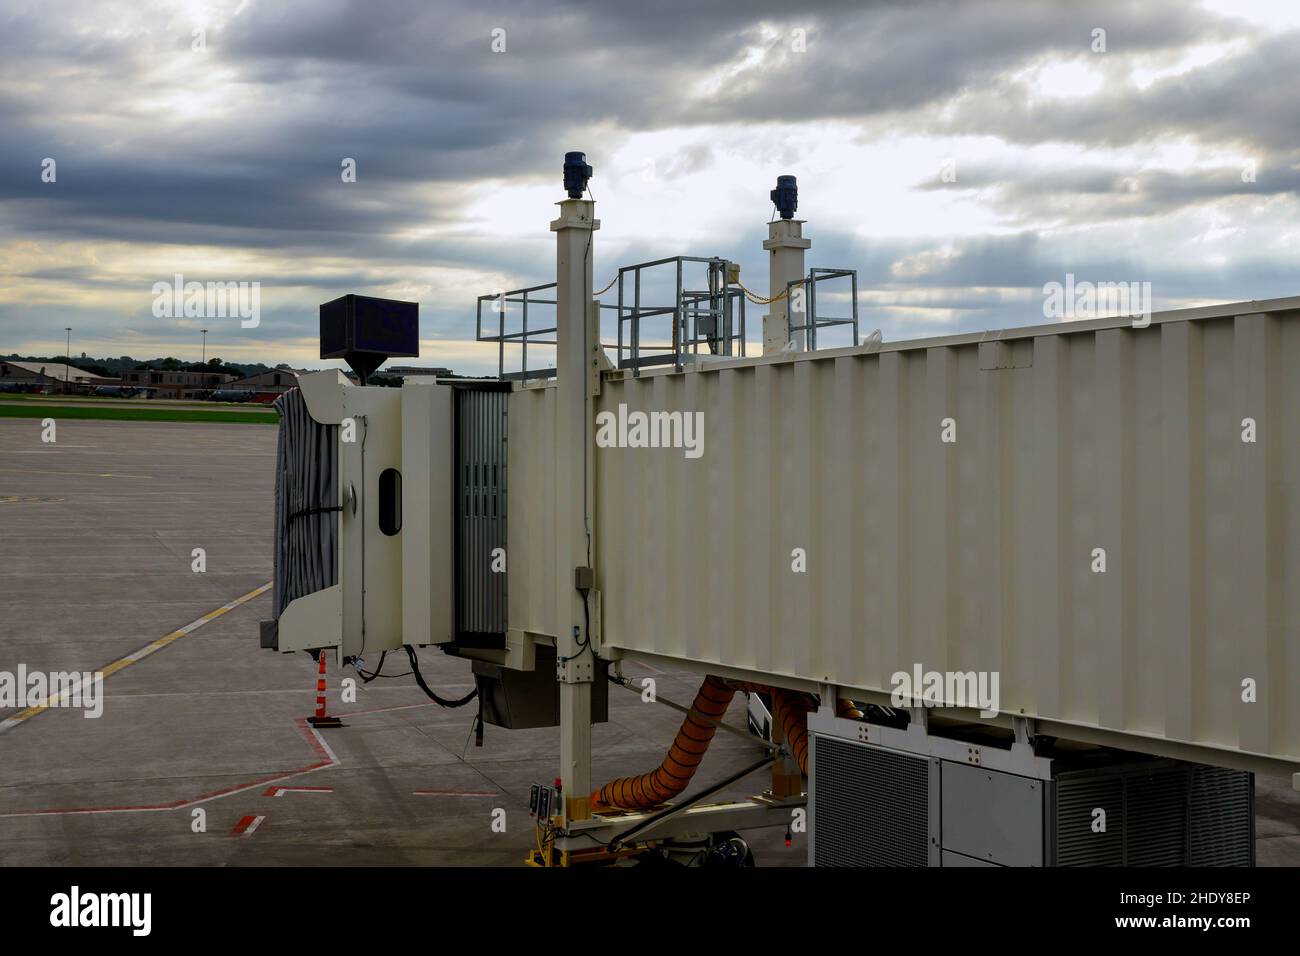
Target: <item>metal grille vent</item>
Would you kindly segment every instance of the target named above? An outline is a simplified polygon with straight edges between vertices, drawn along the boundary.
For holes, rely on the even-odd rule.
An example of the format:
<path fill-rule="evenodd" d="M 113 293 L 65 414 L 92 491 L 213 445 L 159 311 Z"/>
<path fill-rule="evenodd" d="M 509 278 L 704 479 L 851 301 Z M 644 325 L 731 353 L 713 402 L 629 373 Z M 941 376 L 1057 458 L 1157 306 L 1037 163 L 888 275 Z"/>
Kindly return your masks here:
<path fill-rule="evenodd" d="M 815 768 L 811 794 L 815 831 L 814 866 L 926 866 L 928 861 L 929 761 L 815 734 L 813 740 Z"/>
<path fill-rule="evenodd" d="M 1062 779 L 1057 789 L 1056 812 L 1056 842 L 1057 866 L 1119 866 L 1123 864 L 1123 779 L 1118 776 L 1089 775 Z M 1094 811 L 1098 808 L 1105 811 L 1106 828 L 1104 832 L 1094 832 Z"/>
<path fill-rule="evenodd" d="M 1191 853 L 1190 864 L 1194 866 L 1252 866 L 1254 862 L 1254 835 L 1253 776 L 1249 773 L 1199 765 L 1192 770 L 1190 811 Z"/>
<path fill-rule="evenodd" d="M 494 550 L 506 548 L 506 422 L 507 392 L 473 388 L 456 389 L 457 459 L 456 463 L 457 501 L 457 633 L 502 634 L 507 630 L 506 572 L 493 570 Z"/>
<path fill-rule="evenodd" d="M 1093 770 L 1060 775 L 1056 781 L 1055 863 L 1061 866 L 1182 866 L 1186 863 L 1189 770 L 1184 766 L 1134 771 Z M 1106 831 L 1093 831 L 1094 809 L 1105 809 Z"/>
<path fill-rule="evenodd" d="M 1253 777 L 1248 773 L 1198 765 L 1183 764 L 1155 769 L 1110 771 L 1098 770 L 1060 775 L 1056 785 L 1056 864 L 1063 866 L 1248 866 L 1254 864 Z M 1107 812 L 1107 832 L 1092 832 L 1093 809 L 1099 806 Z"/>
<path fill-rule="evenodd" d="M 1184 866 L 1187 858 L 1187 809 L 1189 776 L 1185 767 L 1147 774 L 1135 774 L 1126 778 L 1126 811 L 1124 817 L 1126 845 L 1125 864 L 1129 866 Z"/>

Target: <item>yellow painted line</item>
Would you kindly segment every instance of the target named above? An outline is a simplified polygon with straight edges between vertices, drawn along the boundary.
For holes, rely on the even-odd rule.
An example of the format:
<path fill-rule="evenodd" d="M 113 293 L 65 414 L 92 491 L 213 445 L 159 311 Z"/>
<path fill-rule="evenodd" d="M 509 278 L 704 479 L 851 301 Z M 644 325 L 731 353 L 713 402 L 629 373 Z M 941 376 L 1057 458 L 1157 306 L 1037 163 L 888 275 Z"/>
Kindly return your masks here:
<path fill-rule="evenodd" d="M 143 475 L 112 473 L 89 473 L 19 469 L 6 469 L 0 468 L 0 473 L 67 476 L 84 477 L 117 478 L 152 479 L 153 475 Z"/>
<path fill-rule="evenodd" d="M 112 662 L 95 672 L 102 680 L 164 648 L 208 623 L 217 619 L 271 589 L 273 582 L 269 582 L 205 614 L 196 620 L 153 641 L 132 653 Z M 73 692 L 71 687 L 68 691 L 54 695 L 42 704 L 25 708 L 0 723 L 0 734 L 57 705 L 67 693 Z"/>

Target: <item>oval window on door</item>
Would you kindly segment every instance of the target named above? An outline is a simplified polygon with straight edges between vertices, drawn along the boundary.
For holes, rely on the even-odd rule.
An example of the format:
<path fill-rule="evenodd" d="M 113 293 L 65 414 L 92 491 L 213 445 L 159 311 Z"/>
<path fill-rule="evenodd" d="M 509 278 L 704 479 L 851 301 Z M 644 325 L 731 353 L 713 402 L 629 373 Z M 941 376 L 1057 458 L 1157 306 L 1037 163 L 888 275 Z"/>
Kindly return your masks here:
<path fill-rule="evenodd" d="M 398 470 L 390 468 L 385 470 L 379 475 L 378 495 L 378 514 L 380 530 L 387 536 L 394 536 L 400 532 L 402 521 L 401 486 L 401 476 Z"/>

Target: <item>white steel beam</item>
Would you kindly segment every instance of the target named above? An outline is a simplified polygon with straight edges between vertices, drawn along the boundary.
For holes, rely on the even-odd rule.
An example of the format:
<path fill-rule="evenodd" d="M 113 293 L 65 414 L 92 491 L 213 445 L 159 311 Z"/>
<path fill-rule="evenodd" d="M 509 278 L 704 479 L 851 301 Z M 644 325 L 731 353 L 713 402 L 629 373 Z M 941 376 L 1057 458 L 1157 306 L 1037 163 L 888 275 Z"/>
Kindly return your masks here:
<path fill-rule="evenodd" d="M 587 372 L 597 331 L 589 321 L 589 306 L 592 296 L 592 240 L 599 223 L 594 217 L 594 200 L 567 199 L 559 203 L 560 216 L 550 224 L 557 238 L 556 352 L 557 388 L 554 455 L 555 585 L 557 675 L 560 685 L 561 776 L 565 822 L 590 817 L 591 769 L 591 684 L 595 672 L 594 651 L 590 644 L 584 596 L 575 588 L 574 568 L 591 566 L 592 521 L 591 506 L 594 496 L 591 479 L 592 436 Z"/>

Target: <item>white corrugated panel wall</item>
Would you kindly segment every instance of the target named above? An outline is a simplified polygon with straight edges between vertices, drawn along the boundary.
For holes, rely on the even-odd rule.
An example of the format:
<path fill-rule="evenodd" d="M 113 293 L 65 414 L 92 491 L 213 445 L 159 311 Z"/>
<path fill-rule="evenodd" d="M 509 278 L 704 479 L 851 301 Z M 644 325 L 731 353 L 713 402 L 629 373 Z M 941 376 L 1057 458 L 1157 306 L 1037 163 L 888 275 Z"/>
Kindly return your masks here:
<path fill-rule="evenodd" d="M 1300 316 L 1290 313 L 1160 321 L 1144 329 L 1099 322 L 1006 333 L 996 342 L 970 336 L 868 352 L 854 350 L 605 381 L 598 409 L 704 412 L 704 454 L 691 460 L 679 448 L 598 449 L 596 534 L 605 644 L 689 662 L 888 693 L 895 670 L 998 671 L 1002 712 L 1203 746 L 1300 760 L 1300 483 Z M 545 632 L 553 620 L 553 577 L 544 525 L 553 389 L 515 391 L 511 401 L 510 624 Z M 1258 441 L 1242 442 L 1243 418 L 1255 419 Z M 791 570 L 795 548 L 806 552 L 806 574 Z M 1257 683 L 1257 703 L 1242 702 L 1246 678 Z M 955 420 L 955 442 L 940 440 L 945 418 Z M 1092 571 L 1097 547 L 1106 550 L 1106 573 Z"/>

